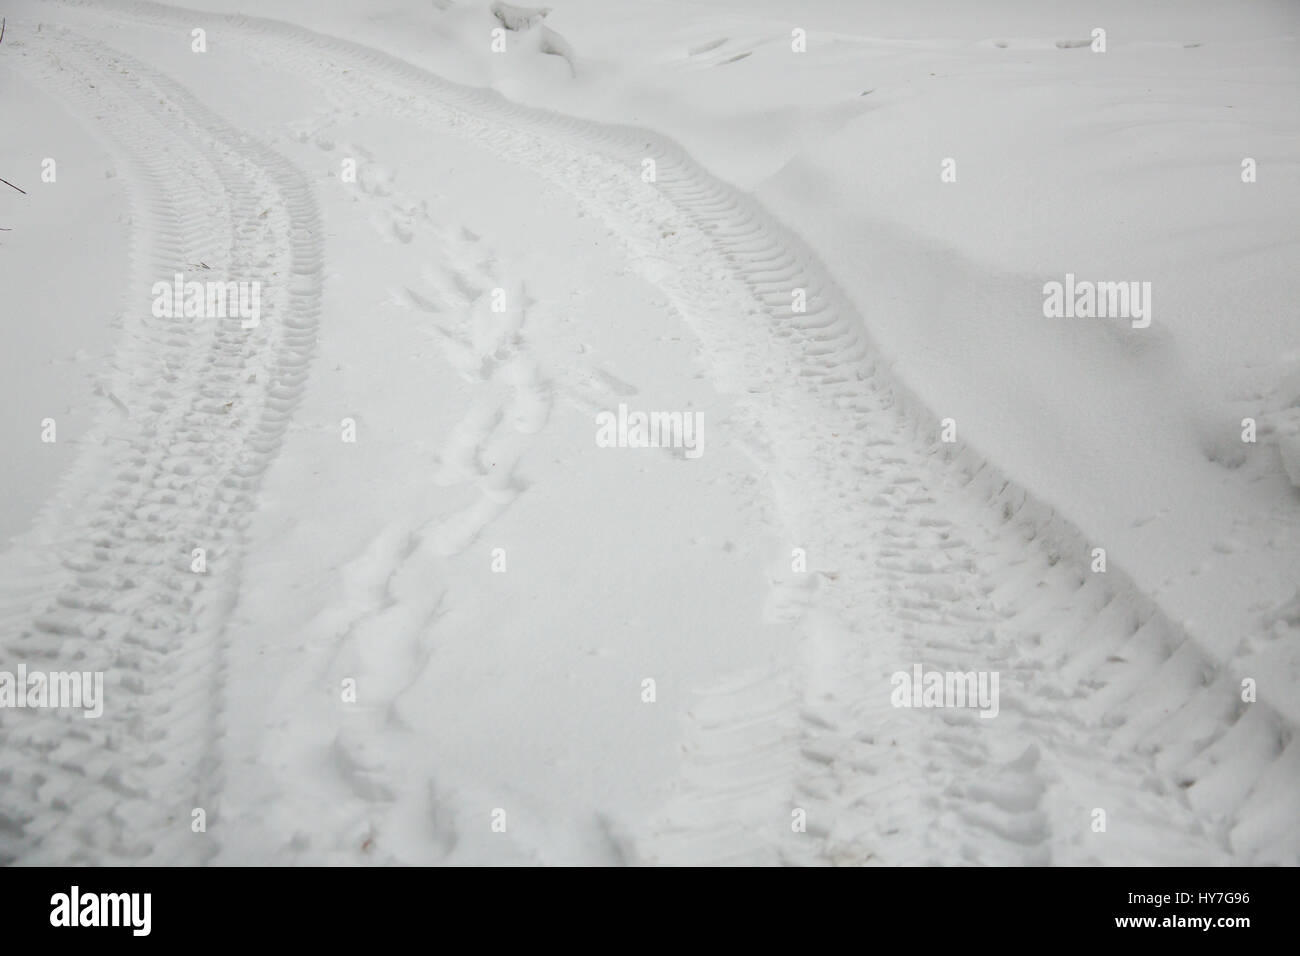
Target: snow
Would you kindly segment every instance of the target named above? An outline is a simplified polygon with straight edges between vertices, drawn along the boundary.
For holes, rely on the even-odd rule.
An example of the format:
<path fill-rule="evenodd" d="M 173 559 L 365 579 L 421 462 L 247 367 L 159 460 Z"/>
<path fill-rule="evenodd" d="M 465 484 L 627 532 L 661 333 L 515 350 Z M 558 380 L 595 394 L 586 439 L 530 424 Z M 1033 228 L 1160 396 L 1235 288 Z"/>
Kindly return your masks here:
<path fill-rule="evenodd" d="M 71 466 L 82 435 L 108 402 L 98 370 L 111 352 L 121 273 L 126 263 L 122 232 L 125 209 L 121 183 L 96 131 L 24 77 L 0 63 L 0 104 L 12 127 L 26 132 L 0 140 L 0 175 L 28 193 L 24 196 L 1 183 L 0 224 L 12 231 L 0 234 L 0 283 L 6 291 L 6 346 L 0 353 L 0 401 L 8 412 L 0 417 L 0 441 L 6 449 L 28 447 L 44 418 L 55 417 L 58 441 L 40 448 L 40 454 L 0 457 L 0 492 L 7 504 L 0 512 L 0 536 L 6 538 L 29 527 L 51 486 Z M 43 160 L 55 157 L 53 185 L 42 182 Z M 84 215 L 93 206 L 96 215 Z"/>
<path fill-rule="evenodd" d="M 0 671 L 38 660 L 106 671 L 106 714 L 87 735 L 68 735 L 58 714 L 0 710 L 1 859 L 24 862 L 373 863 L 1211 864 L 1300 862 L 1297 792 L 1300 659 L 1300 326 L 1296 322 L 1297 10 L 1289 3 L 1032 4 L 556 0 L 544 9 L 488 1 L 265 2 L 251 18 L 232 0 L 192 9 L 119 0 L 93 7 L 29 0 L 12 13 L 0 54 L 0 94 L 13 130 L 0 145 L 0 173 L 28 189 L 0 199 L 6 333 L 0 571 Z M 262 322 L 200 320 L 182 332 L 150 320 L 148 289 L 180 271 L 191 281 L 261 281 Z M 621 409 L 700 416 L 704 453 L 602 444 L 597 422 Z M 985 711 L 891 706 L 891 674 L 987 676 L 1002 698 Z M 1045 316 L 1045 285 L 1078 280 L 1149 287 L 1150 316 Z M 57 183 L 40 183 L 41 159 L 59 157 Z M 38 441 L 44 417 L 57 419 L 58 441 Z"/>

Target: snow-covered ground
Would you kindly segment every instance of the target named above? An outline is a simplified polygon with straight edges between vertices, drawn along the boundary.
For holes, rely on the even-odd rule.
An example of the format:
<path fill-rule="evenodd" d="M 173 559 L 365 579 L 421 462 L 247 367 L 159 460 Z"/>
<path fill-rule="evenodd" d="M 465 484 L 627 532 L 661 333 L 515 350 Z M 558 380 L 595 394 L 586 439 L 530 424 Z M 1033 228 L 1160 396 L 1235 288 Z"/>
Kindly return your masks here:
<path fill-rule="evenodd" d="M 1300 207 L 1300 9 L 1292 3 L 759 0 L 555 0 L 548 11 L 477 0 L 207 0 L 202 10 L 125 0 L 18 0 L 0 43 L 0 177 L 0 255 L 4 310 L 0 587 L 0 862 L 443 863 L 1143 864 L 1300 863 L 1300 275 L 1295 268 Z M 5 702 L 5 675 L 26 671 L 103 673 L 103 715 Z M 258 315 L 156 316 L 156 298 L 178 273 L 184 281 L 258 283 Z M 1120 316 L 1045 315 L 1048 287 L 1133 282 L 1144 298 Z M 662 412 L 695 429 L 673 448 L 610 447 L 609 419 Z M 969 675 L 993 699 L 959 705 L 906 687 L 914 674 Z"/>

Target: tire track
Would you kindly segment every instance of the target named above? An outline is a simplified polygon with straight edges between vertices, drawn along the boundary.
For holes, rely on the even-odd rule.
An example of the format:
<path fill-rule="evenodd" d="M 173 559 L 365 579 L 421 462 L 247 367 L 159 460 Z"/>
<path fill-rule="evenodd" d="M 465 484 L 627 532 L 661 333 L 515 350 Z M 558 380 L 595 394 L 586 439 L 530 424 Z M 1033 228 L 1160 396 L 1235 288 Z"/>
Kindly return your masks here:
<path fill-rule="evenodd" d="M 816 614 L 804 620 L 811 656 L 798 715 L 778 682 L 730 712 L 700 723 L 696 779 L 718 781 L 718 761 L 731 768 L 719 783 L 685 786 L 688 803 L 722 796 L 732 837 L 719 847 L 717 821 L 697 822 L 685 861 L 750 858 L 766 845 L 784 862 L 881 862 L 1219 861 L 1227 854 L 1271 849 L 1268 841 L 1233 847 L 1233 814 L 1247 811 L 1248 785 L 1232 801 L 1198 801 L 1196 770 L 1146 759 L 1155 749 L 1208 753 L 1245 713 L 1225 675 L 1126 580 L 1098 585 L 1083 570 L 1088 553 L 1080 534 L 984 463 L 969 472 L 940 465 L 950 450 L 918 421 L 936 421 L 877 368 L 862 322 L 805 248 L 751 202 L 700 171 L 678 148 L 639 131 L 602 128 L 509 105 L 489 94 L 456 88 L 376 52 L 259 22 L 254 29 L 274 36 L 262 48 L 266 60 L 306 73 L 323 86 L 357 88 L 350 106 L 406 116 L 455 130 L 558 181 L 614 229 L 704 342 L 723 386 L 746 396 L 753 432 L 766 435 L 776 496 L 796 544 L 815 542 L 823 569 Z M 986 729 L 943 712 L 897 711 L 885 705 L 889 675 L 913 662 L 951 671 L 1006 670 L 1014 718 Z M 1105 715 L 1143 709 L 1134 695 L 1163 681 L 1180 697 L 1179 711 L 1216 713 L 1214 738 L 1180 739 L 1183 720 L 1167 721 L 1163 738 L 1135 740 Z M 1258 704 L 1244 732 L 1267 755 L 1273 776 L 1293 780 L 1295 756 L 1284 720 Z M 802 781 L 787 805 L 811 804 L 813 841 L 789 844 L 786 814 L 743 810 L 738 803 L 774 807 L 773 781 Z M 1102 705 L 1122 655 L 1093 660 L 1098 632 L 1142 663 L 1127 670 L 1129 693 Z M 797 773 L 770 772 L 793 728 L 800 737 Z M 1091 811 L 1100 807 L 1115 819 L 1115 841 L 1091 840 Z M 1037 653 L 1044 635 L 1073 633 L 1061 662 Z M 1046 671 L 1070 660 L 1095 663 L 1062 687 Z M 1057 603 L 1021 608 L 1016 605 L 1048 581 Z M 1250 780 L 1249 769 L 1209 758 L 1217 776 Z M 886 544 L 863 551 L 860 529 L 881 525 Z M 765 796 L 735 794 L 735 778 L 764 781 Z M 645 157 L 658 161 L 657 183 L 645 184 L 639 176 Z M 962 486 L 978 478 L 991 484 L 986 502 Z M 790 310 L 790 290 L 806 289 L 807 312 Z M 1129 845 L 1147 831 L 1162 835 L 1135 849 Z M 1075 727 L 1090 703 L 1096 723 Z M 298 60 L 285 40 L 309 46 Z M 960 529 L 950 516 L 956 504 L 964 513 Z M 847 447 L 841 435 L 871 436 Z M 889 635 L 889 641 L 862 641 L 862 635 Z M 651 833 L 646 855 L 663 841 Z"/>
<path fill-rule="evenodd" d="M 719 387 L 738 396 L 757 460 L 767 468 L 791 545 L 810 553 L 810 587 L 778 577 L 772 612 L 800 622 L 807 657 L 796 694 L 762 684 L 700 708 L 698 761 L 684 774 L 683 805 L 717 800 L 729 807 L 728 834 L 719 839 L 718 821 L 687 812 L 648 832 L 642 848 L 649 859 L 667 859 L 665 832 L 692 862 L 755 857 L 786 862 L 926 862 L 961 863 L 1297 861 L 1300 837 L 1277 807 L 1294 806 L 1300 754 L 1291 723 L 1267 703 L 1241 704 L 1234 675 L 1113 566 L 1104 578 L 1089 573 L 1087 540 L 1066 518 L 1026 493 L 972 449 L 938 442 L 937 417 L 881 367 L 862 318 L 805 246 L 749 198 L 712 177 L 673 142 L 642 130 L 594 124 L 511 104 L 493 93 L 460 87 L 381 52 L 275 21 L 204 15 L 241 35 L 248 56 L 307 78 L 355 112 L 399 116 L 456 133 L 554 180 L 617 232 L 642 272 L 662 289 L 705 346 Z M 1006 679 L 1002 718 L 982 724 L 972 713 L 891 708 L 889 675 L 916 662 L 940 671 L 999 671 Z M 145 22 L 183 24 L 196 15 L 129 1 L 112 9 Z M 778 806 L 808 809 L 808 831 L 795 834 Z M 1094 810 L 1106 810 L 1114 824 L 1104 837 L 1088 827 Z M 792 290 L 805 290 L 807 311 L 791 309 Z M 657 165 L 655 182 L 640 178 L 647 158 Z"/>
<path fill-rule="evenodd" d="M 105 711 L 98 721 L 58 711 L 5 711 L 0 717 L 0 775 L 6 794 L 0 825 L 0 860 L 34 863 L 196 862 L 213 855 L 212 843 L 190 831 L 191 809 L 203 807 L 211 824 L 219 811 L 223 622 L 237 590 L 240 540 L 261 474 L 272 460 L 306 377 L 319 314 L 321 256 L 317 215 L 311 190 L 290 163 L 236 131 L 168 78 L 95 40 L 69 30 L 28 30 L 19 66 L 62 99 L 75 114 L 96 119 L 111 149 L 131 172 L 132 266 L 111 393 L 126 411 L 99 426 L 102 447 L 91 449 L 41 519 L 30 543 L 55 556 L 45 567 L 30 568 L 20 589 L 4 594 L 5 657 L 52 668 L 105 672 Z M 261 325 L 245 330 L 239 318 L 191 320 L 154 319 L 145 291 L 176 273 L 193 278 L 262 282 Z M 207 573 L 192 572 L 192 550 L 206 549 Z"/>

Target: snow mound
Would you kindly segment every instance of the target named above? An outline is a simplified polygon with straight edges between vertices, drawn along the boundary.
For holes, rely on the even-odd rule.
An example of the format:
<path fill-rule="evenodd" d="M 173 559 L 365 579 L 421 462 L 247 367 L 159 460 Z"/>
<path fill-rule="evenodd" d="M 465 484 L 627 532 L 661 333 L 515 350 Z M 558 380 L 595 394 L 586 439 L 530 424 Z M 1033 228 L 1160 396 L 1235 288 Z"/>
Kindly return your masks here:
<path fill-rule="evenodd" d="M 502 24 L 508 30 L 519 32 L 530 30 L 534 26 L 538 24 L 551 12 L 551 8 L 545 7 L 537 8 L 516 6 L 496 0 L 491 7 L 492 13 Z"/>
<path fill-rule="evenodd" d="M 491 6 L 491 12 L 506 29 L 513 32 L 528 33 L 537 27 L 536 46 L 537 51 L 544 54 L 559 56 L 567 62 L 573 75 L 577 74 L 576 59 L 572 47 L 564 37 L 543 23 L 544 19 L 552 10 L 548 7 L 521 7 L 495 0 Z"/>

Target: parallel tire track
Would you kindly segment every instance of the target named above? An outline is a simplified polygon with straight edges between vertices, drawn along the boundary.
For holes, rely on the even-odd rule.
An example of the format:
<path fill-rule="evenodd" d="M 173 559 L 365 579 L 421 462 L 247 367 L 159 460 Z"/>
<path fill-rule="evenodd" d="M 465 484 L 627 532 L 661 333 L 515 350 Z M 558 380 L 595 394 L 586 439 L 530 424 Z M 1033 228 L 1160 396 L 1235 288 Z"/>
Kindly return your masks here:
<path fill-rule="evenodd" d="M 191 831 L 191 810 L 202 806 L 211 822 L 219 810 L 222 642 L 224 621 L 237 589 L 241 539 L 261 475 L 273 458 L 307 376 L 320 310 L 321 255 L 319 222 L 312 192 L 293 165 L 233 128 L 170 79 L 94 39 L 64 29 L 27 29 L 18 67 L 97 127 L 130 172 L 133 255 L 111 392 L 129 414 L 111 413 L 95 431 L 101 445 L 89 449 L 27 542 L 55 557 L 48 564 L 25 569 L 20 584 L 0 596 L 4 659 L 43 669 L 105 672 L 105 714 L 95 721 L 67 711 L 13 710 L 0 713 L 0 861 L 43 863 L 181 862 L 207 859 L 215 848 Z M 158 319 L 151 316 L 149 288 L 179 272 L 188 279 L 262 282 L 261 325 L 244 330 L 239 319 Z M 206 549 L 207 574 L 191 571 L 192 549 Z"/>
<path fill-rule="evenodd" d="M 702 340 L 720 388 L 735 393 L 755 456 L 768 469 L 791 546 L 807 547 L 816 573 L 804 584 L 778 580 L 773 612 L 799 622 L 808 650 L 797 693 L 787 693 L 784 674 L 754 687 L 724 688 L 699 710 L 696 759 L 684 776 L 680 802 L 643 841 L 648 860 L 798 862 L 1144 862 L 1297 861 L 1300 836 L 1281 807 L 1294 806 L 1300 755 L 1292 724 L 1266 703 L 1242 705 L 1234 676 L 1113 566 L 1105 578 L 1088 573 L 1086 540 L 1065 517 L 1036 501 L 972 449 L 938 443 L 934 415 L 879 364 L 862 318 L 805 246 L 749 198 L 711 176 L 672 141 L 644 131 L 574 120 L 508 103 L 494 93 L 457 86 L 382 52 L 275 21 L 202 14 L 204 21 L 238 33 L 250 57 L 310 79 L 353 111 L 403 117 L 460 135 L 556 181 L 605 221 Z M 930 669 L 1003 672 L 1003 717 L 985 724 L 967 714 L 890 708 L 889 674 L 916 661 Z M 182 28 L 198 17 L 143 2 L 113 3 L 114 16 Z M 1094 838 L 1089 824 L 1096 809 L 1109 811 L 1112 837 Z M 807 833 L 792 832 L 787 809 L 807 810 Z M 725 805 L 726 832 L 699 805 Z M 790 309 L 795 287 L 806 290 L 807 312 Z M 655 183 L 640 179 L 644 159 L 657 162 Z"/>

